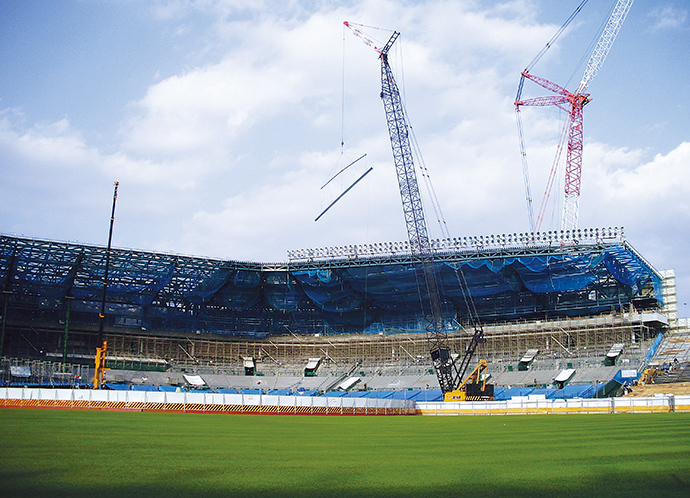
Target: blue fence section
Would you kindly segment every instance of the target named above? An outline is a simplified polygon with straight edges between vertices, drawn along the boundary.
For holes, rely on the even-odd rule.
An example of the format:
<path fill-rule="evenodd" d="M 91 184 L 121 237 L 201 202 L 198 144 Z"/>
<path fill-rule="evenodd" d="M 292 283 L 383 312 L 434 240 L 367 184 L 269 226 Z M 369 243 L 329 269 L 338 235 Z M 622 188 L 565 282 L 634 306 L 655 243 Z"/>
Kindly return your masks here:
<path fill-rule="evenodd" d="M 208 389 L 196 389 L 192 392 L 214 392 L 224 394 L 269 395 L 292 396 L 307 396 L 361 398 L 411 400 L 422 402 L 434 402 L 443 400 L 443 393 L 439 390 L 403 390 L 399 391 L 383 390 L 345 391 L 339 390 L 326 392 L 321 394 L 316 390 L 300 390 L 294 392 L 286 389 L 280 390 L 270 390 L 266 393 L 261 389 L 247 389 L 219 388 L 214 390 Z M 599 389 L 603 388 L 605 383 L 594 385 L 590 384 L 576 385 L 567 385 L 562 389 L 525 387 L 507 388 L 495 388 L 494 397 L 497 401 L 509 400 L 514 397 L 523 397 L 533 395 L 543 395 L 548 399 L 592 398 Z M 106 383 L 106 389 L 124 391 L 169 392 L 188 392 L 185 388 L 172 386 L 135 385 L 111 383 Z"/>

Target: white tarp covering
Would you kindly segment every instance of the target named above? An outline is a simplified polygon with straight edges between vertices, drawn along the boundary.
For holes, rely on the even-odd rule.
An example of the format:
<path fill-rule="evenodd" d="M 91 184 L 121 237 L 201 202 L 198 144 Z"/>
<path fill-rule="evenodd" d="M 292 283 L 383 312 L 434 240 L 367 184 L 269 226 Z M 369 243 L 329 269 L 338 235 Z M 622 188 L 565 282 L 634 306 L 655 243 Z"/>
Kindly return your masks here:
<path fill-rule="evenodd" d="M 620 370 L 620 377 L 623 379 L 633 379 L 637 377 L 637 371 L 633 369 L 624 369 Z"/>
<path fill-rule="evenodd" d="M 338 385 L 338 389 L 346 390 L 350 388 L 355 385 L 355 384 L 361 380 L 359 377 L 350 377 Z"/>
<path fill-rule="evenodd" d="M 528 363 L 532 361 L 538 353 L 540 349 L 528 349 L 519 362 L 524 363 Z"/>
<path fill-rule="evenodd" d="M 612 358 L 614 358 L 618 356 L 622 351 L 624 347 L 624 344 L 620 343 L 615 343 L 611 348 L 607 354 L 606 356 Z"/>
<path fill-rule="evenodd" d="M 316 369 L 319 365 L 321 361 L 321 358 L 309 358 L 307 364 L 305 368 L 311 370 L 312 370 Z"/>
<path fill-rule="evenodd" d="M 569 380 L 575 373 L 575 369 L 566 369 L 562 371 L 554 378 L 555 383 L 556 382 L 565 382 Z"/>
<path fill-rule="evenodd" d="M 206 384 L 202 377 L 198 375 L 189 375 L 185 374 L 183 375 L 186 381 L 191 385 L 201 387 L 199 386 L 203 386 Z"/>
<path fill-rule="evenodd" d="M 10 366 L 10 372 L 13 377 L 27 378 L 31 377 L 31 371 L 30 366 L 18 366 L 12 365 L 14 366 Z"/>

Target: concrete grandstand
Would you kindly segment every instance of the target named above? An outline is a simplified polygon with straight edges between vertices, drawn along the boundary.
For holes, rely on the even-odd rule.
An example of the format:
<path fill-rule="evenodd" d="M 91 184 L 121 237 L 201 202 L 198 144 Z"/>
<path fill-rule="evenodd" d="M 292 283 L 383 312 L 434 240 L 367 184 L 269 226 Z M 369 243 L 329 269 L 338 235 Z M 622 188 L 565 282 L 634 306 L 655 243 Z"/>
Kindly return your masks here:
<path fill-rule="evenodd" d="M 114 249 L 106 296 L 107 386 L 132 389 L 227 390 L 341 396 L 401 396 L 432 400 L 440 393 L 423 329 L 426 299 L 419 294 L 414 268 L 416 263 L 404 242 L 290 251 L 287 263 L 253 263 Z M 452 347 L 461 353 L 471 338 L 466 326 L 471 304 L 485 325 L 486 342 L 479 347 L 477 357 L 488 359 L 497 397 L 540 395 L 550 398 L 593 396 L 623 370 L 639 373 L 647 364 L 662 364 L 670 353 L 683 364 L 690 361 L 686 351 L 668 345 L 685 346 L 687 322 L 678 318 L 673 271 L 658 272 L 625 240 L 622 228 L 445 239 L 433 242 L 435 268 L 441 287 L 444 317 Z M 0 284 L 3 288 L 2 329 L 3 382 L 7 385 L 74 385 L 87 381 L 97 342 L 98 307 L 103 293 L 105 247 L 0 236 Z"/>

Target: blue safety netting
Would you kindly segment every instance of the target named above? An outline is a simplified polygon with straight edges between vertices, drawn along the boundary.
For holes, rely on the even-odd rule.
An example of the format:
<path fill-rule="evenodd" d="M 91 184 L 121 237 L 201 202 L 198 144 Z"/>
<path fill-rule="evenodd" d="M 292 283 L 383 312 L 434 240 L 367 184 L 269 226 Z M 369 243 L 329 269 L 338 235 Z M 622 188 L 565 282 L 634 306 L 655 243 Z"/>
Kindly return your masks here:
<path fill-rule="evenodd" d="M 365 260 L 340 264 L 296 265 L 291 267 L 256 264 L 114 249 L 111 254 L 106 311 L 107 325 L 176 330 L 194 330 L 261 337 L 274 334 L 293 334 L 423 330 L 429 300 L 417 284 L 424 279 L 418 267 L 402 259 L 390 262 Z M 465 320 L 469 315 L 468 305 L 475 308 L 482 322 L 549 316 L 587 315 L 621 309 L 638 296 L 662 304 L 661 279 L 627 244 L 611 244 L 572 251 L 556 250 L 549 254 L 535 254 L 517 251 L 503 257 L 464 254 L 432 262 L 431 269 L 437 278 L 442 310 L 447 324 Z M 64 320 L 66 298 L 70 296 L 73 322 L 95 324 L 103 293 L 105 248 L 0 236 L 0 281 L 11 311 L 28 319 Z"/>
<path fill-rule="evenodd" d="M 261 300 L 261 273 L 243 270 L 238 270 L 233 272 L 232 276 L 228 278 L 225 284 L 215 293 L 211 302 L 216 305 L 236 311 L 246 310 L 258 304 Z"/>
<path fill-rule="evenodd" d="M 439 389 L 434 389 L 430 390 L 425 390 L 420 392 L 412 398 L 408 398 L 415 401 L 420 402 L 431 402 L 442 401 L 444 398 L 443 392 Z"/>

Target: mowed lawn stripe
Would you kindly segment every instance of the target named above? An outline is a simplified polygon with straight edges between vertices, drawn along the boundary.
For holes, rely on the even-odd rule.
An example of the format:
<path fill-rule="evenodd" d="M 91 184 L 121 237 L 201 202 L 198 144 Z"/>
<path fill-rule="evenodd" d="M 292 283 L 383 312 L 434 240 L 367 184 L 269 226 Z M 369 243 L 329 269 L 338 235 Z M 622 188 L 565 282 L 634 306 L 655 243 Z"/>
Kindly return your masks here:
<path fill-rule="evenodd" d="M 264 496 L 462 496 L 686 496 L 690 487 L 690 413 L 636 414 L 431 417 L 411 416 L 392 417 L 292 416 L 154 413 L 75 410 L 1 409 L 0 414 L 0 483 L 7 496 L 141 496 L 149 493 L 170 496 L 243 496 L 260 493 Z"/>

